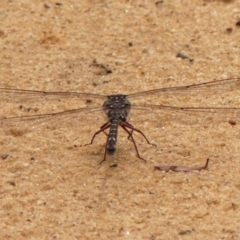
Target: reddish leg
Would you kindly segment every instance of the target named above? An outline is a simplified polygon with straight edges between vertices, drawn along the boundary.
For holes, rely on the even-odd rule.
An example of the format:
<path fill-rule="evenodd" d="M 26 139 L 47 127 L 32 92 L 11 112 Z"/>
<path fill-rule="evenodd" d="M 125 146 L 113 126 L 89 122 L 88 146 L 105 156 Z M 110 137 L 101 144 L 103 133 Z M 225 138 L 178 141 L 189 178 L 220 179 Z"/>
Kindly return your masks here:
<path fill-rule="evenodd" d="M 108 139 L 107 139 L 105 147 L 104 159 L 98 164 L 100 164 L 106 160 L 107 149 Z M 104 133 L 105 133 L 105 132 L 104 131 Z"/>
<path fill-rule="evenodd" d="M 106 134 L 105 132 L 106 129 L 110 128 L 111 124 L 111 122 L 108 122 L 106 123 L 99 128 L 101 129 L 96 132 L 95 133 L 92 138 L 90 143 L 86 144 L 85 143 L 85 147 L 87 145 L 91 145 L 93 142 L 95 138 L 98 134 L 102 132 L 104 133 L 108 136 L 107 132 Z M 105 149 L 104 158 L 100 163 L 100 164 L 106 160 L 107 149 L 107 145 L 108 141 L 107 139 Z"/>
<path fill-rule="evenodd" d="M 128 138 L 129 139 L 130 139 L 134 131 L 138 132 L 139 133 L 144 137 L 148 144 L 156 147 L 156 144 L 151 143 L 143 132 L 138 129 L 137 130 L 134 126 L 127 122 L 124 122 L 124 125 L 128 128 L 132 130 L 129 135 Z"/>
<path fill-rule="evenodd" d="M 134 145 L 138 158 L 144 161 L 145 163 L 146 161 L 146 160 L 140 156 L 140 155 L 137 148 L 136 143 L 132 135 L 132 134 L 133 133 L 128 130 L 126 125 L 124 124 L 126 123 L 122 124 L 121 123 L 121 127 L 129 134 L 129 136 L 131 139 Z"/>
<path fill-rule="evenodd" d="M 85 146 L 90 145 L 92 144 L 95 138 L 99 133 L 103 132 L 108 136 L 104 131 L 110 127 L 111 126 L 111 122 L 108 122 L 106 123 L 102 126 L 99 128 L 101 129 L 94 133 L 94 134 L 92 138 L 90 143 L 86 144 L 85 145 Z"/>

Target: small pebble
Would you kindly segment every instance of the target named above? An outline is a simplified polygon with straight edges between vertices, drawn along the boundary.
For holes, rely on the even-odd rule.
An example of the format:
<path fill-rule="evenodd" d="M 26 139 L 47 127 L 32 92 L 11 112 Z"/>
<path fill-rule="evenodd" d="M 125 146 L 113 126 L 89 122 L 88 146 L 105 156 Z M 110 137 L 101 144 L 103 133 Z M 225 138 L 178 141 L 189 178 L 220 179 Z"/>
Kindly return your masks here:
<path fill-rule="evenodd" d="M 229 33 L 231 33 L 233 29 L 231 27 L 227 27 L 229 28 L 226 28 L 226 32 Z"/>
<path fill-rule="evenodd" d="M 113 163 L 108 167 L 113 168 L 114 168 L 118 166 L 118 164 L 117 163 Z"/>
<path fill-rule="evenodd" d="M 8 159 L 6 158 L 10 155 L 6 154 L 2 154 L 1 157 L 3 160 Z"/>
<path fill-rule="evenodd" d="M 236 26 L 239 27 L 240 27 L 240 20 L 236 22 Z"/>
<path fill-rule="evenodd" d="M 177 58 L 188 59 L 192 62 L 194 59 L 190 57 L 182 52 L 178 52 L 176 56 Z"/>
<path fill-rule="evenodd" d="M 48 4 L 44 4 L 45 9 L 46 8 L 50 8 L 50 5 Z"/>

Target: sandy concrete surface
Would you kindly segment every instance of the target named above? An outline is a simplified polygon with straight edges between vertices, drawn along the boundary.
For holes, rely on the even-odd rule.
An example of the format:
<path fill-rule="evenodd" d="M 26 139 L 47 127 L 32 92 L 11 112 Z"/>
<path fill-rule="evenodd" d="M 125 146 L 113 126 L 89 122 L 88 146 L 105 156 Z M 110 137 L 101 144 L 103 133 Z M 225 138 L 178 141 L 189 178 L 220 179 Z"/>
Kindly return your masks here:
<path fill-rule="evenodd" d="M 136 157 L 135 148 L 120 129 L 116 155 L 99 164 L 103 158 L 106 137 L 103 133 L 97 137 L 93 145 L 84 146 L 90 141 L 93 133 L 105 122 L 100 121 L 102 112 L 77 116 L 71 121 L 67 119 L 49 121 L 49 127 L 38 126 L 33 132 L 31 123 L 24 125 L 19 131 L 9 128 L 0 130 L 0 239 L 142 239 L 157 240 L 180 239 L 240 239 L 240 130 L 239 119 L 231 119 L 226 112 L 226 119 L 219 122 L 201 122 L 197 124 L 188 124 L 188 115 L 167 121 L 161 121 L 161 114 L 157 120 L 154 112 L 142 122 L 144 112 L 139 111 L 139 118 L 134 125 L 145 133 L 151 142 L 157 143 L 157 147 L 148 146 L 143 138 L 135 134 L 140 155 L 147 160 L 147 164 Z M 240 29 L 236 24 L 240 19 L 240 1 L 180 0 L 158 2 L 149 0 L 138 1 L 68 0 L 55 1 L 3 0 L 0 6 L 0 50 L 1 54 L 0 69 L 0 88 L 6 87 L 50 91 L 76 91 L 102 94 L 129 93 L 170 86 L 185 85 L 232 77 L 240 77 Z M 72 100 L 66 101 L 36 101 L 12 97 L 0 103 L 0 117 L 5 117 L 55 112 L 75 108 L 92 106 L 93 102 Z M 239 88 L 215 100 L 211 94 L 185 101 L 194 105 L 198 102 L 216 106 L 239 106 Z M 154 171 L 154 164 L 169 164 L 189 166 L 202 166 L 207 158 L 211 158 L 208 171 L 184 173 Z M 178 51 L 187 54 L 193 61 L 176 57 Z M 185 103 L 172 101 L 179 106 Z"/>

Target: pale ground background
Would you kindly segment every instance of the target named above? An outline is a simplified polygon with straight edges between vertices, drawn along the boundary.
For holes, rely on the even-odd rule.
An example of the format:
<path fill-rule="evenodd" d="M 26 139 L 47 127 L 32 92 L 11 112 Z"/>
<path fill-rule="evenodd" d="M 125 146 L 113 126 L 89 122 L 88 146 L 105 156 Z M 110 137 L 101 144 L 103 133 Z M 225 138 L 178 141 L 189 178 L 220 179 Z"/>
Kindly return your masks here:
<path fill-rule="evenodd" d="M 120 131 L 117 154 L 99 166 L 104 153 L 105 135 L 99 136 L 92 146 L 83 146 L 90 141 L 92 134 L 104 123 L 96 121 L 96 125 L 78 129 L 77 123 L 73 128 L 58 128 L 58 121 L 55 129 L 49 130 L 43 128 L 18 135 L 0 130 L 0 154 L 9 154 L 7 159 L 0 159 L 0 239 L 147 239 L 151 240 L 184 239 L 240 239 L 240 125 L 231 126 L 227 121 L 220 124 L 187 125 L 170 122 L 151 125 L 150 121 L 144 124 L 140 123 L 138 127 L 145 132 L 149 139 L 157 144 L 157 148 L 146 145 L 143 139 L 137 138 L 140 154 L 148 160 L 146 164 L 137 158 L 133 147 L 124 134 Z M 69 0 L 53 1 L 7 0 L 1 1 L 0 12 L 0 87 L 13 87 L 17 88 L 56 91 L 75 91 L 105 94 L 118 93 L 128 93 L 169 86 L 190 84 L 231 77 L 240 77 L 240 29 L 235 24 L 240 18 L 240 1 L 221 1 L 185 0 L 165 1 L 156 5 L 154 1 L 83 1 Z M 153 170 L 154 164 L 174 164 L 192 166 L 202 166 L 208 156 L 211 160 L 208 171 L 189 173 L 166 173 Z M 24 109 L 35 106 L 30 102 L 22 104 L 24 108 L 19 110 L 19 103 L 12 104 L 1 103 L 1 117 L 14 116 L 27 114 Z M 109 74 L 98 68 L 89 66 L 95 58 L 100 63 L 108 65 L 113 72 Z M 49 102 L 45 104 L 38 103 L 39 112 L 47 112 L 56 111 L 56 105 Z M 194 58 L 194 62 L 175 57 L 180 50 Z M 237 100 L 239 92 L 229 97 Z M 115 168 L 108 167 L 115 162 L 119 165 Z M 81 122 L 88 125 L 83 116 Z M 78 105 L 65 107 L 76 108 Z"/>

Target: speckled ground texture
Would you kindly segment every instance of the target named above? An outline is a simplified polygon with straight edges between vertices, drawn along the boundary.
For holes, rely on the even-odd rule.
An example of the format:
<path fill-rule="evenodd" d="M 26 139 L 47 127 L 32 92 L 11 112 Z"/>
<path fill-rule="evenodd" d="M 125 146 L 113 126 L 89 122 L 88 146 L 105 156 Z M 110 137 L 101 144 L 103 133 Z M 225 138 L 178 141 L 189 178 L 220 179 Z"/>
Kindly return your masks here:
<path fill-rule="evenodd" d="M 103 158 L 106 137 L 103 133 L 97 137 L 93 145 L 85 146 L 90 140 L 93 134 L 105 122 L 99 121 L 101 112 L 96 112 L 90 116 L 95 119 L 95 123 L 83 115 L 79 119 L 79 128 L 77 122 L 55 121 L 49 128 L 39 127 L 34 132 L 23 128 L 21 132 L 0 130 L 0 239 L 147 239 L 151 240 L 190 239 L 240 239 L 240 124 L 239 119 L 226 119 L 220 123 L 188 124 L 188 116 L 172 121 L 161 122 L 161 114 L 158 121 L 149 121 L 137 121 L 135 126 L 142 130 L 157 147 L 148 146 L 143 138 L 135 134 L 140 154 L 147 159 L 147 164 L 136 157 L 135 148 L 120 129 L 116 155 L 99 164 Z M 104 94 L 129 93 L 170 86 L 186 85 L 233 77 L 240 77 L 240 29 L 236 24 L 240 19 L 240 1 L 219 1 L 187 0 L 162 1 L 89 1 L 64 0 L 58 1 L 26 0 L 10 1 L 1 1 L 0 12 L 0 50 L 1 54 L 0 69 L 0 87 L 6 87 L 50 91 L 74 91 Z M 5 117 L 53 112 L 91 105 L 91 101 L 79 104 L 75 101 L 18 102 L 11 101 L 0 102 L 0 116 Z M 189 166 L 202 166 L 209 157 L 211 162 L 207 171 L 184 173 L 154 171 L 154 164 L 169 164 Z M 224 99 L 217 99 L 219 105 L 239 103 L 239 89 L 226 95 Z M 190 56 L 194 61 L 175 57 L 180 51 Z M 112 73 L 102 67 L 92 65 L 94 60 L 110 69 Z M 204 97 L 196 97 L 191 101 L 207 101 L 209 95 Z M 236 125 L 229 124 L 229 120 L 236 121 Z M 213 100 L 209 100 L 209 104 L 214 105 Z M 111 167 L 115 162 L 117 166 Z"/>

